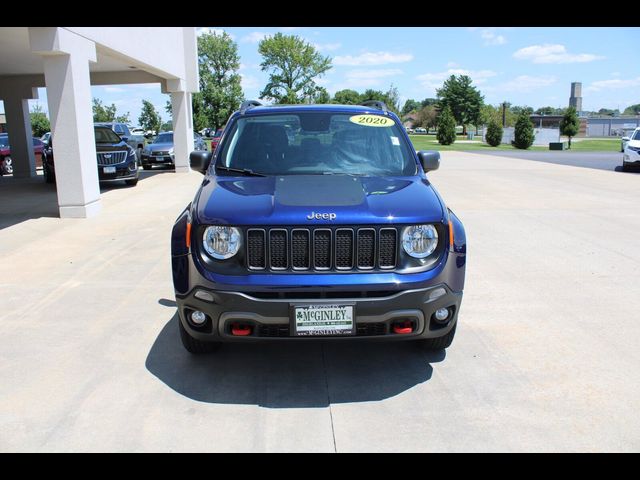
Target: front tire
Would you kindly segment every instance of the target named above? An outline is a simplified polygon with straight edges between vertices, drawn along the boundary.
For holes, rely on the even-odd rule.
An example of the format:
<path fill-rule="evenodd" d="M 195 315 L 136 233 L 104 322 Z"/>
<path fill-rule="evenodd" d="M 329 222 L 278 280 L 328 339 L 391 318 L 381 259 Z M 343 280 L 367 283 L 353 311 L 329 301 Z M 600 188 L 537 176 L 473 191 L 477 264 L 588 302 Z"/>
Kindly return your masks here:
<path fill-rule="evenodd" d="M 622 171 L 625 172 L 629 172 L 630 168 L 629 167 L 626 163 L 626 162 L 623 161 L 622 167 Z"/>
<path fill-rule="evenodd" d="M 434 351 L 443 350 L 447 348 L 452 344 L 455 334 L 457 326 L 457 322 L 448 334 L 440 337 L 420 340 L 421 346 L 424 350 Z"/>
<path fill-rule="evenodd" d="M 146 164 L 142 164 L 143 169 L 145 170 L 149 170 L 153 167 L 150 165 Z"/>
<path fill-rule="evenodd" d="M 218 349 L 219 344 L 214 342 L 203 342 L 196 339 L 191 336 L 186 330 L 180 320 L 178 320 L 180 336 L 183 346 L 189 353 L 194 354 L 202 354 L 211 353 Z"/>
<path fill-rule="evenodd" d="M 54 178 L 51 172 L 47 166 L 46 162 L 44 162 L 43 165 L 43 169 L 44 179 L 46 183 L 50 184 L 54 183 Z"/>

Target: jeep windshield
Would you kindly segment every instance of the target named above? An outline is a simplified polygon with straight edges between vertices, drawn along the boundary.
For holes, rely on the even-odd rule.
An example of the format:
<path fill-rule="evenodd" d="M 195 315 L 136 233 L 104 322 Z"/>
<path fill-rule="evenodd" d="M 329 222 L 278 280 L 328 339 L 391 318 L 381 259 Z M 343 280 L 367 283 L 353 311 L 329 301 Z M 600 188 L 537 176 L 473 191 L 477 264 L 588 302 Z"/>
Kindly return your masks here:
<path fill-rule="evenodd" d="M 374 114 L 357 114 L 322 112 L 302 112 L 293 114 L 268 114 L 244 117 L 237 120 L 226 137 L 223 149 L 215 165 L 230 169 L 243 170 L 266 175 L 313 175 L 338 174 L 372 176 L 411 176 L 416 174 L 417 168 L 413 155 L 398 125 L 390 117 Z"/>

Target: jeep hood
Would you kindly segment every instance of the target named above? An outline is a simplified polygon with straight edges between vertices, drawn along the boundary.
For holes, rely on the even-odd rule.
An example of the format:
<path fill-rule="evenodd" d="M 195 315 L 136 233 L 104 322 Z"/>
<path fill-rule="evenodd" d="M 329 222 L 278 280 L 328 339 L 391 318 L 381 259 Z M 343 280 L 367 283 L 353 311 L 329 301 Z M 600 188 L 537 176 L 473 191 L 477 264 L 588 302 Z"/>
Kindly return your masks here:
<path fill-rule="evenodd" d="M 419 177 L 392 177 L 386 178 L 339 175 L 297 175 L 269 177 L 245 177 L 207 176 L 202 186 L 196 208 L 199 223 L 238 225 L 314 225 L 392 224 L 438 222 L 443 219 L 443 207 L 437 194 L 427 180 Z M 321 217 L 324 213 L 335 214 L 332 220 Z M 314 214 L 322 214 L 318 217 L 308 218 Z"/>

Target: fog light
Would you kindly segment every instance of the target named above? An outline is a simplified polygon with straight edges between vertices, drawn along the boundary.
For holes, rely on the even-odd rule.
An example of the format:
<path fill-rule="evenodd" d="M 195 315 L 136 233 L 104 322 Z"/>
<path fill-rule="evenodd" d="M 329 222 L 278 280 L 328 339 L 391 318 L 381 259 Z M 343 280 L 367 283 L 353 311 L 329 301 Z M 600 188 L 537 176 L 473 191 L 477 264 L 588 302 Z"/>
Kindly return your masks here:
<path fill-rule="evenodd" d="M 443 322 L 447 320 L 449 316 L 449 310 L 446 308 L 440 308 L 435 312 L 434 316 L 437 322 Z"/>
<path fill-rule="evenodd" d="M 130 171 L 134 171 L 137 170 L 137 163 L 135 162 L 131 162 L 128 167 Z"/>
<path fill-rule="evenodd" d="M 200 326 L 206 322 L 206 317 L 205 313 L 196 310 L 191 313 L 190 318 L 191 316 L 191 321 L 196 325 Z"/>

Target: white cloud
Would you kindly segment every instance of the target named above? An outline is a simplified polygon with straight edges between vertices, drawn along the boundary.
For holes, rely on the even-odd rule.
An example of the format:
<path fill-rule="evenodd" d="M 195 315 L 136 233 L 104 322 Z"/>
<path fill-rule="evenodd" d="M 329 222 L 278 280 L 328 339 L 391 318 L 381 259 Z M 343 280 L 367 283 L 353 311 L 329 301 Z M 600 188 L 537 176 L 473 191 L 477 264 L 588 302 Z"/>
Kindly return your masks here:
<path fill-rule="evenodd" d="M 343 45 L 340 43 L 328 43 L 326 44 L 312 44 L 317 50 L 321 52 L 324 51 L 334 51 L 339 49 Z"/>
<path fill-rule="evenodd" d="M 402 63 L 411 61 L 414 58 L 412 54 L 404 53 L 397 54 L 381 51 L 379 52 L 369 52 L 363 53 L 357 56 L 348 55 L 344 56 L 338 56 L 334 57 L 333 62 L 335 65 L 350 66 L 367 66 L 380 65 L 392 63 Z"/>
<path fill-rule="evenodd" d="M 450 61 L 452 62 L 448 62 L 446 65 L 447 68 L 458 68 L 460 65 L 458 63 L 454 62 Z"/>
<path fill-rule="evenodd" d="M 497 35 L 494 31 L 487 29 L 481 31 L 481 37 L 484 41 L 484 46 L 491 46 L 502 45 L 506 43 L 506 38 L 502 35 Z"/>
<path fill-rule="evenodd" d="M 537 89 L 547 87 L 556 83 L 557 81 L 556 77 L 552 76 L 536 76 L 522 75 L 516 77 L 513 79 L 493 87 L 492 91 L 503 91 L 527 93 Z"/>
<path fill-rule="evenodd" d="M 103 87 L 104 91 L 108 93 L 122 93 L 126 91 L 124 88 L 108 86 L 104 86 L 106 87 Z"/>
<path fill-rule="evenodd" d="M 386 78 L 403 74 L 402 69 L 357 69 L 355 70 L 351 70 L 345 73 L 345 81 L 342 83 L 336 86 L 336 90 L 341 90 L 346 88 L 355 89 L 359 89 L 368 88 L 381 85 Z"/>
<path fill-rule="evenodd" d="M 480 35 L 480 37 L 483 41 L 483 46 L 494 46 L 506 44 L 507 40 L 505 36 L 498 33 L 499 31 L 503 31 L 510 30 L 510 27 L 486 27 L 482 28 L 476 27 L 469 27 L 468 30 L 472 32 L 478 32 Z"/>
<path fill-rule="evenodd" d="M 266 37 L 271 35 L 271 33 L 262 31 L 254 31 L 242 37 L 241 42 L 248 43 L 257 43 L 264 39 Z"/>
<path fill-rule="evenodd" d="M 497 73 L 491 70 L 484 70 L 474 71 L 458 68 L 449 68 L 447 71 L 423 74 L 416 77 L 421 83 L 423 87 L 429 91 L 429 93 L 435 93 L 436 89 L 441 88 L 445 79 L 452 75 L 466 75 L 470 77 L 475 85 L 480 85 L 486 82 L 488 79 L 497 75 Z"/>
<path fill-rule="evenodd" d="M 252 89 L 258 88 L 260 86 L 259 82 L 257 78 L 253 76 L 244 74 L 240 74 L 241 76 L 241 85 L 243 89 L 243 90 Z"/>
<path fill-rule="evenodd" d="M 603 59 L 604 57 L 592 54 L 583 53 L 577 54 L 569 53 L 564 45 L 558 44 L 545 44 L 543 45 L 534 45 L 522 48 L 513 53 L 513 57 L 522 60 L 529 60 L 536 64 L 553 64 L 582 63 Z"/>
<path fill-rule="evenodd" d="M 595 81 L 590 84 L 586 89 L 585 87 L 585 92 L 595 92 L 603 90 L 623 89 L 627 89 L 640 87 L 640 76 L 635 78 L 627 79 L 622 79 L 618 78 L 606 80 Z"/>

